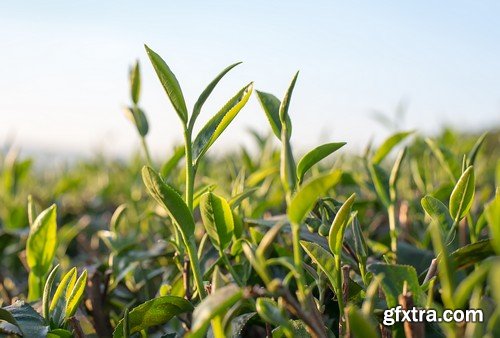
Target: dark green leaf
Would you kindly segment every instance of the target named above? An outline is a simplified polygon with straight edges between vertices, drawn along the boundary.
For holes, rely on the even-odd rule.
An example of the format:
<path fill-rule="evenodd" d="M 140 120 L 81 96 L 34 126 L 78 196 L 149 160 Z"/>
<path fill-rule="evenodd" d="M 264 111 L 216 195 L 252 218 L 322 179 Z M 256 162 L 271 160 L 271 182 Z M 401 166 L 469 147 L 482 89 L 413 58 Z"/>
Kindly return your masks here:
<path fill-rule="evenodd" d="M 130 82 L 131 98 L 133 103 L 137 105 L 138 101 L 139 101 L 140 89 L 141 82 L 140 77 L 140 68 L 139 61 L 137 61 L 134 65 L 130 70 L 130 74 L 129 76 Z"/>

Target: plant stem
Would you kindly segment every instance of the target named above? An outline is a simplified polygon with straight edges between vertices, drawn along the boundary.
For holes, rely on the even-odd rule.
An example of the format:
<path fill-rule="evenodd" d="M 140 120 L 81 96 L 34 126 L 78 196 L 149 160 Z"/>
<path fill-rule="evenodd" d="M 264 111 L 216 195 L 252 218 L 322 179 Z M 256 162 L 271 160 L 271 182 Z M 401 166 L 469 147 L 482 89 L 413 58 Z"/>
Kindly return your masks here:
<path fill-rule="evenodd" d="M 304 304 L 305 298 L 305 280 L 303 271 L 302 260 L 303 258 L 301 254 L 300 239 L 300 226 L 297 224 L 291 224 L 293 247 L 294 264 L 298 275 L 296 279 L 298 288 L 298 298 L 301 303 Z"/>
<path fill-rule="evenodd" d="M 152 165 L 152 161 L 150 153 L 149 148 L 146 141 L 144 136 L 141 136 L 141 143 L 143 150 L 145 154 L 146 160 L 148 165 L 150 166 Z"/>
<path fill-rule="evenodd" d="M 391 250 L 394 254 L 396 258 L 397 256 L 397 233 L 396 216 L 395 205 L 394 203 L 390 203 L 387 210 L 388 214 L 389 222 L 389 226 L 391 245 Z"/>
<path fill-rule="evenodd" d="M 344 317 L 344 310 L 345 306 L 343 297 L 343 293 L 342 280 L 343 279 L 342 274 L 341 263 L 341 259 L 340 255 L 335 255 L 335 272 L 336 276 L 335 281 L 335 293 L 336 293 L 339 310 L 340 317 L 339 321 L 340 327 L 344 327 L 345 318 Z"/>
<path fill-rule="evenodd" d="M 223 250 L 220 250 L 220 253 L 219 253 L 222 258 L 222 259 L 229 271 L 231 275 L 235 281 L 239 286 L 244 286 L 237 273 L 234 269 L 229 260 L 226 254 Z"/>
<path fill-rule="evenodd" d="M 191 239 L 187 239 L 186 248 L 187 253 L 193 273 L 193 278 L 199 294 L 201 300 L 206 297 L 206 292 L 204 287 L 203 282 L 202 276 L 197 255 L 196 244 L 194 238 L 189 238 Z"/>
<path fill-rule="evenodd" d="M 186 129 L 185 129 L 184 133 L 185 143 L 185 160 L 186 166 L 185 170 L 186 178 L 186 184 L 185 195 L 186 203 L 188 207 L 191 212 L 193 211 L 193 202 L 194 186 L 195 170 L 193 164 L 193 158 L 191 142 L 191 131 Z"/>

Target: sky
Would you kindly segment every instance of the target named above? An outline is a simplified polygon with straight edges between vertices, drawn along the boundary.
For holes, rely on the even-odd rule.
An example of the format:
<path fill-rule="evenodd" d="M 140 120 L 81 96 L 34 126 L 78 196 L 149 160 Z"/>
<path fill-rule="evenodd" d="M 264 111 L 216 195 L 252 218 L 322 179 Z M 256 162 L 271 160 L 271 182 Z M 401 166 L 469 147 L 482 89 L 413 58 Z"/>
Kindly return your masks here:
<path fill-rule="evenodd" d="M 143 67 L 141 105 L 147 114 L 150 125 L 149 144 L 156 156 L 165 156 L 174 144 L 182 141 L 181 125 L 158 81 L 144 50 L 145 43 L 162 56 L 178 78 L 189 108 L 212 78 L 228 65 L 238 61 L 244 61 L 223 79 L 206 104 L 196 126 L 197 131 L 235 92 L 252 80 L 256 88 L 282 97 L 294 73 L 301 70 L 289 109 L 293 124 L 292 142 L 299 149 L 306 149 L 322 142 L 346 141 L 351 149 L 360 149 L 371 139 L 379 140 L 391 132 L 373 118 L 375 110 L 394 117 L 399 104 L 405 107 L 404 117 L 399 119 L 399 129 L 414 129 L 430 135 L 446 124 L 465 130 L 480 130 L 500 125 L 500 2 L 496 1 L 217 1 L 88 1 L 1 1 L 0 7 L 0 145 L 10 140 L 26 151 L 68 154 L 89 154 L 99 151 L 124 157 L 140 147 L 137 133 L 123 114 L 123 107 L 129 104 L 128 68 L 137 58 Z M 219 150 L 233 149 L 240 144 L 249 144 L 248 127 L 266 133 L 271 129 L 254 95 L 215 146 Z"/>

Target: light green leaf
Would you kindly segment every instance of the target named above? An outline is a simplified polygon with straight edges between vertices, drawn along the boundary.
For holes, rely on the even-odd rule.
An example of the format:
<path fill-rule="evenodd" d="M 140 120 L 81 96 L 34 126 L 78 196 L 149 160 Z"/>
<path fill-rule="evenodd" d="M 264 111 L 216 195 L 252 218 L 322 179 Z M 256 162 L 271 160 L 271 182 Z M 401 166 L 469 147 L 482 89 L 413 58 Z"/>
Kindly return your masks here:
<path fill-rule="evenodd" d="M 450 201 L 449 206 L 450 214 L 455 221 L 458 221 L 464 217 L 471 208 L 474 196 L 475 184 L 474 170 L 473 166 L 469 166 L 466 171 L 465 170 L 455 186 L 450 197 Z"/>
<path fill-rule="evenodd" d="M 497 189 L 494 199 L 490 203 L 486 205 L 485 210 L 485 216 L 489 226 L 490 234 L 491 239 L 493 248 L 495 248 L 497 255 L 500 255 L 500 190 Z"/>
<path fill-rule="evenodd" d="M 350 216 L 351 209 L 355 199 L 356 194 L 354 192 L 344 203 L 340 208 L 335 216 L 334 220 L 330 229 L 328 239 L 329 247 L 331 251 L 334 255 L 340 256 L 342 249 L 344 235 Z"/>
<path fill-rule="evenodd" d="M 78 307 L 83 297 L 84 291 L 86 286 L 87 278 L 87 272 L 85 269 L 77 280 L 66 302 L 66 306 L 65 317 L 67 319 L 71 317 L 75 314 Z"/>
<path fill-rule="evenodd" d="M 352 335 L 359 338 L 366 337 L 380 337 L 379 332 L 376 325 L 366 316 L 354 306 L 349 306 L 346 310 L 347 318 Z"/>
<path fill-rule="evenodd" d="M 34 221 L 29 234 L 26 246 L 26 256 L 28 265 L 35 275 L 40 276 L 44 276 L 49 270 L 53 260 L 57 246 L 57 234 L 56 211 L 56 205 L 53 205 L 42 212 Z"/>
<path fill-rule="evenodd" d="M 287 211 L 290 222 L 297 224 L 302 223 L 306 216 L 312 209 L 318 198 L 324 195 L 334 186 L 339 182 L 342 174 L 340 170 L 336 170 L 330 173 L 321 175 L 312 179 L 305 183 L 292 199 Z"/>
<path fill-rule="evenodd" d="M 213 79 L 200 95 L 193 108 L 193 112 L 191 118 L 189 122 L 190 129 L 192 129 L 197 118 L 201 111 L 201 108 L 219 82 L 229 71 L 241 63 L 242 62 L 238 62 L 231 65 L 226 68 Z"/>
<path fill-rule="evenodd" d="M 191 330 L 186 336 L 187 337 L 194 338 L 203 337 L 210 323 L 213 318 L 224 313 L 237 302 L 243 298 L 243 290 L 232 283 L 217 290 L 205 298 L 195 309 L 193 313 L 193 320 Z"/>
<path fill-rule="evenodd" d="M 161 83 L 175 110 L 185 126 L 188 120 L 188 113 L 185 102 L 183 94 L 177 79 L 164 60 L 157 54 L 146 45 L 145 46 L 146 51 Z"/>
<path fill-rule="evenodd" d="M 432 196 L 428 195 L 421 199 L 421 204 L 423 208 L 427 214 L 431 218 L 433 222 L 435 222 L 439 225 L 443 232 L 443 233 L 447 233 L 451 227 L 453 221 L 449 214 L 448 208 L 439 200 Z"/>
<path fill-rule="evenodd" d="M 131 98 L 133 103 L 137 105 L 138 101 L 139 101 L 140 89 L 141 82 L 140 77 L 140 68 L 139 61 L 137 60 L 133 67 L 130 69 L 130 73 L 129 78 L 130 82 Z"/>
<path fill-rule="evenodd" d="M 193 142 L 193 156 L 195 159 L 194 163 L 196 166 L 201 158 L 216 140 L 245 105 L 250 97 L 253 87 L 253 83 L 250 84 L 241 89 L 238 93 L 225 104 L 219 112 L 210 119 L 200 131 Z"/>
<path fill-rule="evenodd" d="M 287 121 L 288 111 L 293 91 L 299 72 L 297 71 L 292 80 L 283 99 L 283 100 L 280 105 L 279 112 L 279 118 L 281 122 L 282 126 L 287 123 Z"/>
<path fill-rule="evenodd" d="M 463 308 L 467 303 L 473 290 L 485 280 L 489 272 L 492 265 L 492 261 L 487 260 L 480 265 L 461 282 L 458 286 L 453 296 L 454 300 L 454 304 L 457 309 Z"/>
<path fill-rule="evenodd" d="M 390 153 L 392 149 L 405 139 L 408 136 L 414 132 L 412 131 L 407 131 L 403 132 L 399 132 L 392 135 L 384 141 L 382 145 L 376 151 L 372 158 L 372 164 L 378 164 Z"/>
<path fill-rule="evenodd" d="M 200 198 L 200 211 L 204 226 L 214 246 L 218 249 L 223 251 L 229 246 L 233 234 L 234 226 L 233 218 L 231 209 L 226 200 L 212 192 L 207 192 Z"/>
<path fill-rule="evenodd" d="M 49 320 L 50 301 L 52 286 L 56 276 L 59 269 L 59 264 L 52 269 L 52 270 L 47 278 L 44 288 L 42 300 L 43 317 L 47 320 Z"/>
<path fill-rule="evenodd" d="M 446 307 L 452 308 L 454 303 L 453 294 L 456 285 L 454 272 L 455 270 L 455 266 L 450 258 L 450 255 L 448 251 L 448 247 L 441 233 L 441 230 L 439 225 L 435 223 L 431 223 L 430 228 L 430 233 L 435 253 L 438 258 L 438 274 L 441 285 L 443 302 Z"/>
<path fill-rule="evenodd" d="M 475 160 L 480 149 L 485 139 L 488 134 L 488 132 L 485 132 L 480 136 L 469 153 L 468 156 L 468 165 L 473 165 L 475 164 Z"/>
<path fill-rule="evenodd" d="M 193 237 L 195 226 L 193 217 L 187 206 L 180 195 L 176 191 L 163 181 L 159 175 L 151 168 L 145 165 L 142 170 L 142 177 L 148 191 L 153 197 L 167 212 L 174 222 L 178 225 L 182 235 L 183 235 L 185 241 L 187 241 Z"/>
<path fill-rule="evenodd" d="M 298 163 L 297 168 L 297 175 L 299 182 L 302 182 L 304 176 L 307 171 L 314 165 L 334 152 L 342 147 L 347 143 L 343 142 L 339 142 L 337 143 L 328 143 L 317 147 L 306 154 L 302 157 Z"/>
<path fill-rule="evenodd" d="M 376 164 L 368 164 L 368 168 L 375 188 L 376 192 L 383 204 L 387 209 L 391 202 L 389 188 L 389 179 L 386 173 L 381 167 Z"/>
<path fill-rule="evenodd" d="M 191 303 L 183 298 L 175 296 L 163 296 L 148 301 L 134 308 L 130 311 L 128 316 L 129 324 L 129 334 L 131 335 L 142 330 L 146 330 L 150 327 L 164 324 L 174 317 L 183 313 L 190 312 L 194 309 Z M 114 338 L 123 338 L 123 318 L 117 325 L 113 334 Z"/>

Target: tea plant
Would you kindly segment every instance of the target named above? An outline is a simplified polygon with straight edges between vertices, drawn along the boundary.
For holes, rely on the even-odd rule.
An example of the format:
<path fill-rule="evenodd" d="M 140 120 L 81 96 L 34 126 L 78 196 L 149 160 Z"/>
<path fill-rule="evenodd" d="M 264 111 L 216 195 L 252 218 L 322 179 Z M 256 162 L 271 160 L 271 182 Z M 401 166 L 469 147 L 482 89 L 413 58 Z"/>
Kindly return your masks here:
<path fill-rule="evenodd" d="M 146 45 L 146 53 L 180 123 L 185 140 L 164 160 L 151 157 L 146 138 L 151 127 L 140 104 L 141 69 L 137 61 L 130 71 L 130 106 L 124 111 L 138 132 L 143 157 L 135 156 L 127 163 L 99 157 L 64 168 L 35 170 L 30 159 L 22 159 L 13 147 L 1 155 L 0 178 L 4 183 L 0 192 L 0 336 L 43 337 L 266 337 L 422 337 L 493 337 L 500 334 L 500 295 L 494 284 L 500 282 L 500 167 L 498 154 L 500 131 L 492 129 L 480 136 L 446 129 L 436 136 L 428 139 L 413 131 L 397 131 L 376 147 L 370 143 L 362 156 L 354 155 L 345 142 L 332 142 L 320 145 L 299 157 L 294 150 L 292 135 L 293 110 L 292 97 L 299 73 L 295 74 L 282 99 L 258 89 L 255 94 L 269 123 L 269 134 L 251 131 L 257 149 L 255 153 L 242 146 L 238 152 L 217 157 L 208 151 L 252 97 L 253 83 L 244 86 L 198 130 L 194 130 L 205 103 L 226 74 L 240 63 L 224 68 L 200 95 L 189 111 L 180 85 L 168 64 Z M 483 322 L 384 324 L 383 310 L 394 307 L 436 309 L 441 315 L 445 309 L 482 309 L 484 316 Z"/>

